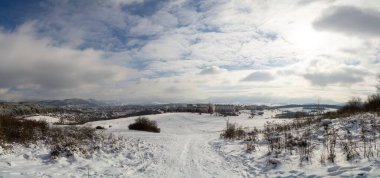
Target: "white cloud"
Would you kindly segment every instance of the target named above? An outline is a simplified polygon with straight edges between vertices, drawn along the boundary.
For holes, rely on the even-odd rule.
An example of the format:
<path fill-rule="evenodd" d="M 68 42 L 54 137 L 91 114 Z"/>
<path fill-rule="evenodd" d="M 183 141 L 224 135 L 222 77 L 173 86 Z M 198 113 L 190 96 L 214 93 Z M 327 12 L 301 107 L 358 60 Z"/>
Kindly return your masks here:
<path fill-rule="evenodd" d="M 324 86 L 331 84 L 349 84 L 349 85 L 361 82 L 363 82 L 365 76 L 369 74 L 366 72 L 351 68 L 344 68 L 342 69 L 333 71 L 328 73 L 320 72 L 307 73 L 303 75 L 305 79 L 309 80 L 313 85 Z"/>
<path fill-rule="evenodd" d="M 144 2 L 144 0 L 111 0 L 111 2 L 115 3 L 117 5 L 125 5 L 136 4 L 140 4 Z"/>
<path fill-rule="evenodd" d="M 298 4 L 301 5 L 309 5 L 315 3 L 322 3 L 320 2 L 327 3 L 332 3 L 336 1 L 337 0 L 302 0 L 298 1 Z"/>
<path fill-rule="evenodd" d="M 0 32 L 0 52 L 2 56 L 0 60 L 0 88 L 8 88 L 8 92 L 21 92 L 21 97 L 41 97 L 48 96 L 51 91 L 57 92 L 66 90 L 72 92 L 83 88 L 96 87 L 100 87 L 103 85 L 109 85 L 115 82 L 125 80 L 129 72 L 126 68 L 108 63 L 102 60 L 103 53 L 91 49 L 81 50 L 77 50 L 65 47 L 61 47 L 53 46 L 50 39 L 46 38 L 37 38 L 33 37 L 33 24 L 26 24 L 14 32 Z M 87 95 L 91 94 L 92 91 L 88 91 Z"/>
<path fill-rule="evenodd" d="M 137 36 L 144 35 L 155 35 L 162 32 L 164 29 L 164 27 L 158 24 L 156 24 L 152 21 L 150 19 L 144 18 L 142 18 L 138 20 L 137 25 L 132 27 L 129 32 L 132 34 L 130 35 L 139 35 Z"/>
<path fill-rule="evenodd" d="M 374 38 L 367 37 L 378 35 L 363 19 L 360 23 L 363 27 L 352 27 L 341 21 L 335 22 L 336 14 L 348 11 L 338 7 L 353 7 L 349 11 L 362 17 L 376 16 L 376 12 L 361 10 L 370 8 L 375 9 L 380 6 L 378 2 L 374 1 L 363 3 L 354 0 L 346 1 L 319 1 L 307 0 L 295 1 L 289 0 L 279 1 L 223 0 L 191 1 L 187 0 L 159 2 L 159 6 L 152 5 L 155 1 L 132 0 L 90 1 L 85 0 L 75 3 L 71 1 L 53 2 L 46 16 L 35 20 L 36 31 L 40 33 L 19 31 L 12 33 L 1 32 L 4 43 L 0 43 L 0 49 L 5 51 L 4 66 L 15 69 L 11 71 L 4 68 L 7 76 L 23 76 L 3 79 L 2 96 L 22 97 L 28 95 L 32 91 L 42 91 L 53 95 L 76 97 L 116 98 L 131 102 L 153 102 L 204 101 L 215 99 L 215 101 L 254 101 L 280 102 L 281 98 L 288 101 L 304 101 L 322 96 L 335 101 L 343 102 L 348 98 L 357 94 L 364 95 L 372 91 L 371 77 L 378 72 L 380 42 Z M 51 66 L 49 70 L 56 71 L 57 75 L 51 75 L 52 80 L 36 76 L 37 71 L 43 71 L 38 75 L 47 76 L 47 69 L 38 66 Z M 14 50 L 18 63 L 29 64 L 16 66 L 10 59 Z M 352 35 L 339 35 L 338 30 L 344 34 L 356 34 L 367 38 L 351 38 Z M 31 82 L 15 82 L 18 80 L 27 80 Z M 60 93 L 52 90 L 60 89 Z M 351 18 L 356 22 L 358 18 Z M 19 38 L 21 42 L 14 42 Z M 290 92 L 293 98 L 289 98 Z"/>
<path fill-rule="evenodd" d="M 253 82 L 266 82 L 270 81 L 274 79 L 274 77 L 270 72 L 266 71 L 256 71 L 252 73 L 246 77 L 242 79 L 242 81 Z"/>
<path fill-rule="evenodd" d="M 187 54 L 188 52 L 189 41 L 183 36 L 181 35 L 163 35 L 157 39 L 149 41 L 136 55 L 138 55 L 137 58 L 141 58 L 147 60 L 160 60 L 164 61 L 171 60 L 179 60 L 183 59 L 183 55 Z"/>
<path fill-rule="evenodd" d="M 208 67 L 204 69 L 199 73 L 202 75 L 217 74 L 219 74 L 224 72 L 227 70 L 217 67 L 219 66 L 210 66 L 212 67 Z"/>

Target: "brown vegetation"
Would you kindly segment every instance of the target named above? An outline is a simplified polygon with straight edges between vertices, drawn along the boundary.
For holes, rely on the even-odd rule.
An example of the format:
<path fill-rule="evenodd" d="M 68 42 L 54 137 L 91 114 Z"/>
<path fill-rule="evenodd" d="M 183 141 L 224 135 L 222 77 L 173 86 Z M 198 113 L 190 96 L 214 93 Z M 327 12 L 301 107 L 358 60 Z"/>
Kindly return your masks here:
<path fill-rule="evenodd" d="M 0 142 L 13 143 L 13 142 L 18 143 L 27 144 L 44 138 L 48 132 L 49 128 L 47 123 L 43 121 L 24 120 L 18 119 L 13 118 L 15 117 L 7 116 L 0 116 Z"/>
<path fill-rule="evenodd" d="M 0 147 L 11 149 L 13 144 L 21 144 L 25 146 L 32 144 L 45 144 L 51 149 L 50 154 L 51 158 L 54 159 L 62 156 L 67 157 L 77 154 L 86 157 L 90 156 L 95 151 L 100 148 L 99 145 L 108 145 L 111 150 L 117 150 L 113 146 L 114 140 L 115 138 L 111 135 L 106 135 L 96 132 L 95 128 L 86 127 L 68 126 L 63 127 L 59 126 L 55 126 L 49 127 L 48 123 L 44 121 L 40 121 L 17 119 L 11 116 L 0 116 Z"/>
<path fill-rule="evenodd" d="M 241 126 L 237 126 L 236 124 L 232 124 L 227 121 L 226 129 L 220 134 L 221 138 L 228 139 L 242 139 L 246 138 L 247 134 Z"/>
<path fill-rule="evenodd" d="M 135 122 L 129 125 L 128 128 L 131 130 L 138 130 L 143 131 L 154 132 L 159 133 L 160 132 L 160 128 L 158 128 L 157 123 L 156 121 L 152 121 L 148 119 L 150 118 L 144 117 L 138 117 L 135 121 Z"/>

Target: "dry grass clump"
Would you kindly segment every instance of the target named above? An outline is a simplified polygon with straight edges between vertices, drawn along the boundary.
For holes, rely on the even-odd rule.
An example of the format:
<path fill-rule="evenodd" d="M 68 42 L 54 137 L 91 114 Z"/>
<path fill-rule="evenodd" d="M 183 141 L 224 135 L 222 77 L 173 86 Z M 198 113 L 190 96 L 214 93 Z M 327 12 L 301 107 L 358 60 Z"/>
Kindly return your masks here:
<path fill-rule="evenodd" d="M 350 161 L 358 159 L 371 159 L 380 156 L 380 151 L 378 141 L 380 138 L 380 118 L 374 114 L 367 113 L 365 114 L 359 114 L 348 117 L 344 117 L 337 119 L 326 119 L 326 116 L 315 118 L 308 118 L 293 120 L 292 122 L 284 123 L 267 122 L 262 129 L 254 129 L 250 131 L 244 130 L 236 125 L 228 123 L 226 128 L 221 135 L 221 138 L 243 140 L 247 152 L 252 152 L 262 148 L 267 149 L 267 156 L 270 158 L 276 158 L 283 157 L 287 155 L 298 155 L 300 163 L 306 162 L 310 164 L 314 162 L 315 155 L 320 156 L 318 161 L 322 164 L 329 163 L 337 163 L 339 156 L 343 156 L 346 161 Z M 240 132 L 245 134 L 238 134 Z"/>

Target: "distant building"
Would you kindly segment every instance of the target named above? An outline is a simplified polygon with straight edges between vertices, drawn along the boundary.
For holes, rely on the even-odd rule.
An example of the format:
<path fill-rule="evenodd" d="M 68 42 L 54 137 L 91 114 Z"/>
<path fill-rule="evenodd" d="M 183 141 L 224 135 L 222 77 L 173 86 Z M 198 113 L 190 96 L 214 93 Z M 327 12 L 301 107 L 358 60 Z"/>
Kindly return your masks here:
<path fill-rule="evenodd" d="M 188 112 L 192 112 L 209 113 L 214 113 L 215 111 L 215 105 L 211 104 L 188 104 L 187 106 L 187 110 Z"/>
<path fill-rule="evenodd" d="M 243 105 L 235 105 L 235 109 L 236 111 L 245 110 L 245 107 L 247 106 Z"/>
<path fill-rule="evenodd" d="M 215 106 L 215 112 L 222 113 L 228 113 L 235 112 L 235 106 L 233 105 L 222 105 L 218 104 L 216 105 Z"/>
<path fill-rule="evenodd" d="M 209 104 L 209 111 L 207 112 L 212 113 L 216 112 L 215 111 L 215 105 L 213 104 Z"/>
<path fill-rule="evenodd" d="M 206 113 L 210 112 L 209 111 L 209 104 L 197 104 L 197 112 Z"/>
<path fill-rule="evenodd" d="M 187 104 L 187 111 L 190 112 L 195 112 L 197 107 L 197 105 L 193 104 Z"/>
<path fill-rule="evenodd" d="M 186 110 L 189 112 L 193 112 L 208 113 L 212 113 L 216 112 L 221 113 L 231 113 L 236 112 L 237 108 L 233 105 L 225 104 L 226 105 L 220 104 L 187 104 Z"/>

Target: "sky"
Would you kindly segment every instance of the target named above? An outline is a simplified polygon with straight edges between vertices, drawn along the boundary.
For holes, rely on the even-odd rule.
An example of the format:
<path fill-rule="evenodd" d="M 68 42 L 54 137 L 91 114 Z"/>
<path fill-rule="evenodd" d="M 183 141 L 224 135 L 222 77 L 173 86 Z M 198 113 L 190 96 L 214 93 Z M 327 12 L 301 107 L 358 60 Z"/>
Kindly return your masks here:
<path fill-rule="evenodd" d="M 380 71 L 380 1 L 366 0 L 171 0 L 1 0 L 0 6 L 0 99 L 13 101 L 76 98 L 90 98 L 102 100 L 113 100 L 125 103 L 202 103 L 266 104 L 317 103 L 343 103 L 354 96 L 364 98 L 375 92 L 376 78 Z"/>

